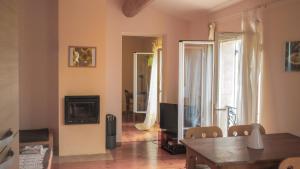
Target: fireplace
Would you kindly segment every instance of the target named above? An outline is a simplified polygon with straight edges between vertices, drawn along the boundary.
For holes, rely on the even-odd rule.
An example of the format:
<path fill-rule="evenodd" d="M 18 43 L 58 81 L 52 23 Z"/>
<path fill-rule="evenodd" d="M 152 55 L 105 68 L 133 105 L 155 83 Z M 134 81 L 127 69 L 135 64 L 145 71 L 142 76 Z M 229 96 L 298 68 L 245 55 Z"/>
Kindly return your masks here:
<path fill-rule="evenodd" d="M 95 124 L 99 123 L 100 105 L 99 106 L 100 100 L 100 96 L 65 96 L 65 123 L 66 125 L 75 124 Z"/>

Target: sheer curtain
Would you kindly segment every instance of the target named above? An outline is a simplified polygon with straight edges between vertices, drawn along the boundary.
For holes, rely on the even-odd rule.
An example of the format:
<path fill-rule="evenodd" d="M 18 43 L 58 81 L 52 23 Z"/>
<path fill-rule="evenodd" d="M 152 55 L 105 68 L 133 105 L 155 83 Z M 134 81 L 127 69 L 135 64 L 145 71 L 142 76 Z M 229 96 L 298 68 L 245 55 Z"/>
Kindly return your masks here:
<path fill-rule="evenodd" d="M 202 64 L 201 63 L 202 58 L 198 55 L 201 55 L 197 49 L 191 49 L 190 47 L 190 49 L 186 51 L 186 55 L 184 65 L 185 69 L 184 73 L 185 89 L 184 93 L 185 103 L 184 102 L 185 108 L 185 115 L 184 113 L 186 124 L 190 127 L 194 127 L 201 124 L 201 91 L 198 89 L 201 89 L 201 76 L 199 75 L 201 71 Z"/>
<path fill-rule="evenodd" d="M 238 105 L 239 109 L 237 111 L 238 119 L 238 123 L 241 124 L 260 123 L 261 99 L 261 91 L 263 64 L 263 37 L 262 35 L 263 31 L 262 26 L 261 11 L 257 9 L 257 10 L 248 11 L 243 14 L 242 26 L 243 36 L 243 41 L 242 58 L 240 64 L 240 76 L 239 74 L 240 84 L 239 101 Z"/>
<path fill-rule="evenodd" d="M 184 96 L 185 114 L 184 112 L 185 126 L 188 127 L 203 126 L 207 126 L 211 125 L 212 119 L 212 109 L 211 105 L 212 101 L 212 75 L 213 65 L 212 46 L 208 45 L 201 45 L 203 46 L 192 47 L 194 46 L 188 47 L 185 51 L 184 70 L 184 77 L 185 87 Z"/>
<path fill-rule="evenodd" d="M 141 123 L 135 124 L 135 127 L 140 130 L 147 130 L 151 129 L 154 125 L 156 121 L 157 117 L 157 94 L 158 86 L 157 82 L 158 78 L 158 60 L 157 51 L 153 56 L 151 70 L 150 84 L 149 91 L 148 103 L 146 117 L 143 123 Z"/>

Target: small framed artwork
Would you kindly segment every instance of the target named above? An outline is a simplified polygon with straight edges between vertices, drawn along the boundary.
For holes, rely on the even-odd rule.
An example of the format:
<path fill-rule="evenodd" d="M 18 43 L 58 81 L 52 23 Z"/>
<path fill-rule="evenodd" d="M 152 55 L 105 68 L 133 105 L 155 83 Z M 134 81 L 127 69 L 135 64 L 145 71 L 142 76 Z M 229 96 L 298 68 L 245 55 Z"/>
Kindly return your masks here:
<path fill-rule="evenodd" d="M 300 41 L 291 41 L 286 43 L 285 66 L 285 71 L 289 72 L 296 71 L 300 71 Z"/>
<path fill-rule="evenodd" d="M 96 67 L 96 47 L 86 47 L 74 46 L 70 46 L 69 49 L 69 67 Z"/>

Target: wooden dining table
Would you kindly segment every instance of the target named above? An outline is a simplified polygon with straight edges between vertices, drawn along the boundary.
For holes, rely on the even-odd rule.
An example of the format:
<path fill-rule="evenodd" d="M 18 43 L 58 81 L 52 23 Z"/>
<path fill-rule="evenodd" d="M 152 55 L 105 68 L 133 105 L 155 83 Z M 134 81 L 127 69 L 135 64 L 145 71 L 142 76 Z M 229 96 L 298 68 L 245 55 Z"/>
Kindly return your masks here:
<path fill-rule="evenodd" d="M 283 160 L 289 157 L 295 157 L 300 156 L 300 137 L 295 136 L 291 134 L 285 133 L 279 134 L 268 134 L 263 136 L 264 149 L 260 150 L 252 149 L 247 147 L 247 140 L 248 136 L 228 137 L 215 138 L 187 139 L 181 140 L 181 143 L 185 145 L 187 150 L 186 157 L 186 169 L 194 169 L 196 164 L 204 164 L 208 165 L 212 169 L 278 169 L 279 163 Z"/>

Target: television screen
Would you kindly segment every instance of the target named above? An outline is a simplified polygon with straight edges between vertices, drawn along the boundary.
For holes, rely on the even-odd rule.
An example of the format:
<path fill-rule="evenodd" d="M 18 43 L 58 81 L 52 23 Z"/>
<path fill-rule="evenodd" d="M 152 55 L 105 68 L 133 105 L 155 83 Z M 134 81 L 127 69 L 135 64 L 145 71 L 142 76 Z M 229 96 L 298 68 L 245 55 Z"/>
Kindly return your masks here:
<path fill-rule="evenodd" d="M 167 130 L 168 132 L 177 133 L 178 129 L 178 105 L 176 104 L 165 103 L 161 103 L 160 106 L 160 128 L 163 129 Z"/>

